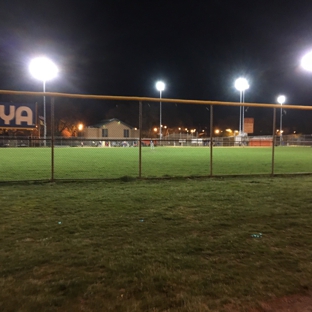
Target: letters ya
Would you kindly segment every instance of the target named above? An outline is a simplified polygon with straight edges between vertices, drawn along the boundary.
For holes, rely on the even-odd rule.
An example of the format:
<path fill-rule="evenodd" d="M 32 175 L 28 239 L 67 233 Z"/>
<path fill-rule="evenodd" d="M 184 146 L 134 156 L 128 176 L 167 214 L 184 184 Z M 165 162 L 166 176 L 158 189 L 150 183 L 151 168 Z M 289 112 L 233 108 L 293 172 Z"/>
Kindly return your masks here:
<path fill-rule="evenodd" d="M 14 105 L 10 105 L 9 108 L 9 112 L 7 115 L 5 112 L 5 105 L 0 105 L 0 119 L 4 120 L 4 125 L 11 125 L 11 121 L 15 119 L 15 125 L 21 125 L 23 121 L 24 122 L 28 125 L 26 126 L 32 126 L 33 124 L 33 112 L 30 107 L 24 106 L 20 106 L 16 108 Z"/>

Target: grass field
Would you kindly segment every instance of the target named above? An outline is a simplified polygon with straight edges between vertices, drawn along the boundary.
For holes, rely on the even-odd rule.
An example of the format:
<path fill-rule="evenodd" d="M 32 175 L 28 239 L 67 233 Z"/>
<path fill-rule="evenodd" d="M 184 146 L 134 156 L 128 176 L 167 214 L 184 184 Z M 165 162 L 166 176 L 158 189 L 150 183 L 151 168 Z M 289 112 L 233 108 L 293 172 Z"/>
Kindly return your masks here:
<path fill-rule="evenodd" d="M 119 178 L 124 176 L 139 177 L 139 148 L 55 148 L 55 179 L 102 179 Z M 187 176 L 204 176 L 210 174 L 210 151 L 208 147 L 158 147 L 153 150 L 147 147 L 142 149 L 142 177 Z M 51 175 L 51 150 L 47 148 L 1 148 L 0 153 L 1 162 L 0 167 L 0 181 L 49 179 Z M 266 148 L 218 147 L 213 149 L 213 174 L 217 175 L 236 174 L 271 174 L 272 148 Z M 312 149 L 308 147 L 276 147 L 275 152 L 275 173 L 312 172 Z"/>
<path fill-rule="evenodd" d="M 0 311 L 155 311 L 246 311 L 269 299 L 295 293 L 307 293 L 312 288 L 312 213 L 311 189 L 312 176 L 279 178 L 225 178 L 119 182 L 121 181 L 101 182 L 0 184 L 1 217 L 0 222 Z M 261 232 L 262 237 L 251 237 Z M 76 153 L 89 153 L 83 149 Z"/>

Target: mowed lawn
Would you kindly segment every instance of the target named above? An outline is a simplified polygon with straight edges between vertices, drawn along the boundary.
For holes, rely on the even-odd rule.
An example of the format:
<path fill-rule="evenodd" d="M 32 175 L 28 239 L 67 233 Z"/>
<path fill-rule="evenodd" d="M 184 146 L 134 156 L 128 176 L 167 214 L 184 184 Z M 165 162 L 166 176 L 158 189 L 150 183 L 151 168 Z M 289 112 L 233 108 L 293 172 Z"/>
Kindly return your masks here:
<path fill-rule="evenodd" d="M 55 179 L 103 179 L 118 178 L 126 176 L 133 177 L 139 177 L 139 148 L 81 148 L 75 147 L 62 148 L 55 148 Z M 142 177 L 155 177 L 204 176 L 210 174 L 210 149 L 206 147 L 157 147 L 153 150 L 145 146 L 142 150 Z M 42 180 L 51 178 L 51 148 L 2 148 L 0 152 L 0 181 L 11 180 Z M 236 174 L 271 174 L 272 148 L 226 147 L 215 147 L 213 151 L 213 174 L 217 175 Z M 275 147 L 275 173 L 312 172 L 312 149 L 308 147 Z"/>
<path fill-rule="evenodd" d="M 1 216 L 0 221 L 0 311 L 40 311 L 44 312 L 83 311 L 183 311 L 246 311 L 271 299 L 291 294 L 305 294 L 312 288 L 312 203 L 311 196 L 312 176 L 281 177 L 263 177 L 133 181 L 35 183 L 0 183 Z M 88 153 L 78 149 L 77 153 Z"/>

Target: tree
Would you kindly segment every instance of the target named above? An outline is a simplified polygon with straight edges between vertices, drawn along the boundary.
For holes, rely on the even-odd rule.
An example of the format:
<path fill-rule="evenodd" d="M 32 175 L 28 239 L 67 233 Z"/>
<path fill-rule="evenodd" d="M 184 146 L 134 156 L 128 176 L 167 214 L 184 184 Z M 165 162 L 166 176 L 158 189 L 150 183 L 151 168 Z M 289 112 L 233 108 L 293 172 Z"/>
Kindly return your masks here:
<path fill-rule="evenodd" d="M 55 135 L 60 136 L 64 135 L 66 136 L 70 135 L 72 136 L 76 135 L 78 131 L 77 126 L 79 122 L 84 122 L 84 115 L 82 111 L 81 105 L 80 103 L 76 103 L 71 99 L 67 98 L 63 98 L 58 100 L 55 104 L 54 120 L 55 126 Z"/>

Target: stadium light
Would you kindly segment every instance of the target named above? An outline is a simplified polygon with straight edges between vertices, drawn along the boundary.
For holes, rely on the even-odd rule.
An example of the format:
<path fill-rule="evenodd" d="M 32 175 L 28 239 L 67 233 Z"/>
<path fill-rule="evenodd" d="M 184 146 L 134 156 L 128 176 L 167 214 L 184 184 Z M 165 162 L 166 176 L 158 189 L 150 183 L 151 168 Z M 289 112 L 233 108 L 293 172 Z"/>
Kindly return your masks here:
<path fill-rule="evenodd" d="M 79 123 L 77 129 L 78 127 L 78 136 L 79 138 L 79 133 L 80 131 L 80 136 L 82 136 L 82 133 L 81 133 L 84 128 L 84 125 L 81 123 Z"/>
<path fill-rule="evenodd" d="M 312 51 L 308 53 L 303 56 L 301 60 L 301 64 L 302 68 L 303 68 L 308 71 L 312 71 Z"/>
<path fill-rule="evenodd" d="M 235 84 L 234 83 L 236 89 L 240 92 L 240 103 L 244 103 L 244 99 L 245 89 L 246 91 L 249 87 L 248 81 L 244 78 L 240 77 L 241 78 L 236 79 Z M 241 134 L 244 133 L 244 109 L 241 105 L 240 107 L 240 111 L 239 124 L 239 135 L 243 135 Z"/>
<path fill-rule="evenodd" d="M 282 145 L 282 132 L 283 134 L 282 127 L 282 117 L 283 113 L 282 110 L 282 106 L 285 102 L 286 101 L 286 97 L 283 95 L 281 95 L 277 97 L 277 102 L 281 105 L 280 118 L 280 145 Z"/>
<path fill-rule="evenodd" d="M 45 89 L 46 81 L 50 80 L 56 77 L 58 73 L 58 69 L 56 65 L 49 59 L 45 57 L 37 57 L 32 60 L 29 65 L 29 70 L 33 77 L 43 82 L 43 92 L 45 92 Z M 44 146 L 46 146 L 47 125 L 46 124 L 46 103 L 45 94 L 43 97 L 44 119 Z"/>
<path fill-rule="evenodd" d="M 160 81 L 159 80 L 156 84 L 156 88 L 160 93 L 160 132 L 159 134 L 160 138 L 161 141 L 162 137 L 162 128 L 161 130 L 162 126 L 162 104 L 161 100 L 162 96 L 162 91 L 166 90 L 165 89 L 165 85 L 164 82 Z"/>
<path fill-rule="evenodd" d="M 83 130 L 83 124 L 81 123 L 79 124 L 78 125 L 78 130 L 81 131 Z"/>

